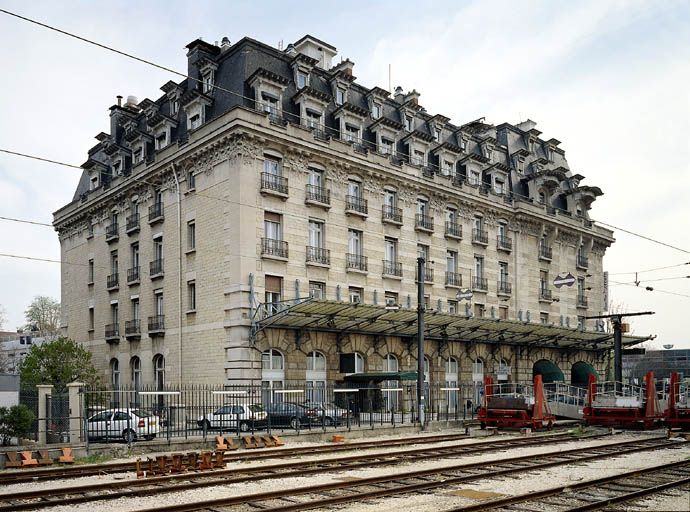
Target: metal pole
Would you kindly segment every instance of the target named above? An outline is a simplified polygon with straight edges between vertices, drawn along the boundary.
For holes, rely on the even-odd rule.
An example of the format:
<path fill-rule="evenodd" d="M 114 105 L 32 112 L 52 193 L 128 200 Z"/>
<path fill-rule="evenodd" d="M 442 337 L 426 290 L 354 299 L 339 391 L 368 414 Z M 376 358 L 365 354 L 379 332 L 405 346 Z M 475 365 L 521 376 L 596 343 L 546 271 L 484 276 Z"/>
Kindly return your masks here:
<path fill-rule="evenodd" d="M 418 288 L 417 324 L 418 324 L 417 334 L 418 354 L 417 396 L 418 414 L 421 430 L 424 430 L 425 420 L 424 383 L 424 308 L 424 271 L 425 259 L 422 257 L 418 257 L 417 262 Z"/>
<path fill-rule="evenodd" d="M 622 382 L 622 325 L 621 327 L 622 319 L 620 315 L 616 315 L 611 318 L 614 330 L 614 380 L 617 384 Z"/>

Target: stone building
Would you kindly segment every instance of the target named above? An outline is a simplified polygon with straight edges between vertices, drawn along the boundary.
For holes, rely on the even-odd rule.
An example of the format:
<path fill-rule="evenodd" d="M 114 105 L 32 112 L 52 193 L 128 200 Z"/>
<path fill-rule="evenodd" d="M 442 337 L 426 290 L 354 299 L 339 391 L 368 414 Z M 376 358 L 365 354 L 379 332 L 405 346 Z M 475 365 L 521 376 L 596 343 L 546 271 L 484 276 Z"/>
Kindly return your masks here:
<path fill-rule="evenodd" d="M 583 318 L 604 311 L 603 255 L 613 240 L 612 232 L 589 220 L 589 209 L 602 190 L 581 184 L 583 176 L 570 171 L 558 139 L 543 139 L 534 122 L 491 124 L 482 119 L 458 125 L 441 114 L 430 115 L 419 102 L 419 92 L 366 87 L 356 82 L 350 59 L 334 64 L 335 47 L 308 35 L 281 51 L 249 38 L 216 46 L 197 39 L 188 45 L 188 80 L 165 83 L 157 100 L 129 98 L 110 107 L 110 133 L 98 133 L 72 201 L 54 214 L 62 252 L 62 327 L 64 334 L 89 346 L 97 366 L 114 385 L 201 383 L 254 383 L 275 389 L 302 380 L 316 387 L 354 377 L 416 370 L 416 258 L 425 258 L 426 379 L 433 383 L 472 384 L 491 372 L 500 380 L 529 382 L 536 371 L 549 379 L 581 382 L 591 370 L 601 372 L 612 341 L 600 322 Z"/>

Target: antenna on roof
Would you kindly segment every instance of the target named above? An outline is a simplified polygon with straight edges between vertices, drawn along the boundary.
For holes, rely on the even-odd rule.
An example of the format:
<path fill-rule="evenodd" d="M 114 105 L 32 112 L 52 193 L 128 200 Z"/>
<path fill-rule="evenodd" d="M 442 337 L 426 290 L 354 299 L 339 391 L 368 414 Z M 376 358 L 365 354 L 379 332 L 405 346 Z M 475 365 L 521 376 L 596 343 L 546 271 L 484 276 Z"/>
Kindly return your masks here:
<path fill-rule="evenodd" d="M 283 40 L 281 39 L 278 44 L 278 49 L 282 51 L 283 49 Z"/>
<path fill-rule="evenodd" d="M 390 62 L 388 68 L 389 80 L 389 85 L 388 92 L 391 93 L 392 91 L 392 77 L 391 70 L 391 66 Z"/>

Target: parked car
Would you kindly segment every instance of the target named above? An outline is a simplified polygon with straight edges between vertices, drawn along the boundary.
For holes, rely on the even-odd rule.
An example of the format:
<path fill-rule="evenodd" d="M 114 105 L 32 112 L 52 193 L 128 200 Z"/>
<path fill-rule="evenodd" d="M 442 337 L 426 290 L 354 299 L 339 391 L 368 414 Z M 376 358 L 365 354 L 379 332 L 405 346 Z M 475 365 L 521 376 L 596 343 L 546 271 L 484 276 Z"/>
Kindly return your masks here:
<path fill-rule="evenodd" d="M 306 402 L 302 405 L 310 409 L 314 409 L 317 414 L 316 421 L 321 424 L 322 423 L 327 426 L 339 425 L 346 422 L 349 414 L 351 420 L 353 418 L 353 414 L 346 409 L 338 406 L 334 403 L 330 402 Z"/>
<path fill-rule="evenodd" d="M 271 404 L 265 408 L 268 415 L 268 420 L 271 426 L 288 426 L 296 430 L 300 428 L 304 425 L 313 424 L 318 422 L 318 411 L 296 403 L 284 402 Z"/>
<path fill-rule="evenodd" d="M 219 428 L 226 429 L 236 429 L 239 421 L 239 427 L 240 431 L 245 432 L 252 428 L 263 428 L 266 424 L 267 413 L 264 410 L 261 405 L 256 404 L 238 403 L 240 404 L 226 405 L 222 406 L 213 412 L 198 418 L 197 423 L 199 426 L 207 430 Z"/>
<path fill-rule="evenodd" d="M 107 409 L 107 410 L 99 412 L 87 419 L 87 431 L 89 439 L 97 439 L 120 438 L 129 443 L 142 438 L 147 440 L 151 440 L 159 433 L 160 425 L 160 419 L 156 416 L 142 409 Z"/>

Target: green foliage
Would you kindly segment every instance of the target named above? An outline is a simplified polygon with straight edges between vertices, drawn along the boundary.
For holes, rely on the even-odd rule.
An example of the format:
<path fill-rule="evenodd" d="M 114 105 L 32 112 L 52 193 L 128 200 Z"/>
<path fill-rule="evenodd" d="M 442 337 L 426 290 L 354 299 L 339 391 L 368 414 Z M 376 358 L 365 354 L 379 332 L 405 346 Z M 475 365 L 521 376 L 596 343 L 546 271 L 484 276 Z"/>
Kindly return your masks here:
<path fill-rule="evenodd" d="M 7 446 L 13 436 L 19 439 L 26 436 L 31 429 L 32 423 L 35 419 L 34 415 L 28 407 L 24 405 L 18 405 L 10 407 L 0 407 L 0 440 L 3 446 Z"/>
<path fill-rule="evenodd" d="M 64 392 L 68 383 L 77 381 L 82 382 L 89 386 L 100 386 L 100 379 L 92 361 L 92 354 L 69 338 L 60 337 L 52 341 L 38 345 L 33 345 L 20 366 L 19 370 L 22 387 L 31 388 L 39 384 L 52 384 L 56 392 Z"/>
<path fill-rule="evenodd" d="M 113 456 L 108 454 L 96 453 L 97 454 L 92 454 L 85 457 L 76 459 L 74 464 L 100 464 L 111 461 L 113 458 Z"/>

